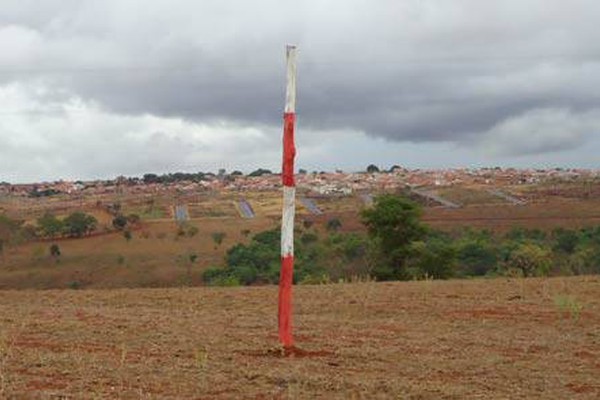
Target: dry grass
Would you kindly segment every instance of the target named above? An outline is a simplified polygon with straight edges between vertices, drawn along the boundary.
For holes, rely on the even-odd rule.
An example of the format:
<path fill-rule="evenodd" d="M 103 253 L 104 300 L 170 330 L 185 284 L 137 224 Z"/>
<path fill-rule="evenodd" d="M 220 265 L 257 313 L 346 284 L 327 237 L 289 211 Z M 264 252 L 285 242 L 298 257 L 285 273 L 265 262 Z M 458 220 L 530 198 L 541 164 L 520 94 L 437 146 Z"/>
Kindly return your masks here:
<path fill-rule="evenodd" d="M 276 226 L 272 220 L 261 218 L 247 220 L 228 218 L 207 218 L 200 221 L 191 221 L 191 225 L 198 228 L 198 233 L 193 237 L 177 235 L 177 226 L 173 221 L 145 223 L 140 230 L 133 231 L 133 240 L 127 241 L 121 233 L 105 234 L 82 239 L 67 239 L 55 241 L 60 247 L 62 254 L 58 263 L 48 254 L 51 241 L 30 243 L 16 247 L 9 248 L 0 264 L 0 289 L 15 288 L 66 288 L 76 282 L 80 286 L 94 288 L 137 287 L 159 287 L 197 285 L 201 282 L 202 271 L 209 266 L 223 266 L 225 251 L 235 244 L 248 240 L 241 232 L 248 229 L 251 235 Z M 227 235 L 218 247 L 210 235 L 215 232 L 223 232 Z M 191 254 L 197 256 L 193 263 L 188 261 Z"/>
<path fill-rule="evenodd" d="M 503 199 L 488 192 L 486 188 L 453 186 L 455 187 L 442 188 L 434 191 L 443 198 L 455 203 L 463 206 L 476 205 L 506 205 L 507 202 Z"/>
<path fill-rule="evenodd" d="M 586 278 L 392 283 L 372 283 L 295 287 L 297 346 L 309 353 L 301 357 L 282 357 L 276 346 L 276 287 L 62 291 L 0 291 L 0 398 L 354 398 L 471 399 L 492 398 L 594 399 L 600 397 L 600 279 L 593 277 Z M 573 318 L 568 309 L 558 306 L 557 299 L 568 298 L 579 306 L 578 318 Z"/>
<path fill-rule="evenodd" d="M 486 206 L 474 206 L 457 209 L 445 209 L 441 208 L 425 209 L 424 222 L 438 229 L 451 230 L 457 227 L 470 227 L 476 229 L 488 229 L 500 232 L 505 232 L 515 227 L 532 228 L 538 228 L 544 230 L 550 230 L 557 227 L 572 228 L 578 228 L 600 224 L 600 203 L 599 199 L 571 201 L 562 199 L 548 199 L 543 203 L 532 203 L 521 206 L 502 205 Z"/>

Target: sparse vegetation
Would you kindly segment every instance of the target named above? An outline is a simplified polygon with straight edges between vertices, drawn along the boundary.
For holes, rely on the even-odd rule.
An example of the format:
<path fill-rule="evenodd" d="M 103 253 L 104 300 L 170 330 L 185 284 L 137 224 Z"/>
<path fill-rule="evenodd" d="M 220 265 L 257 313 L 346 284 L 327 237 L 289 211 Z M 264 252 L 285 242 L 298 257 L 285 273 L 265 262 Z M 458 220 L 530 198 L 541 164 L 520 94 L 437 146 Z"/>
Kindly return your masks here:
<path fill-rule="evenodd" d="M 217 248 L 218 247 L 222 244 L 222 243 L 225 237 L 226 237 L 226 233 L 224 232 L 213 232 L 212 234 L 211 232 L 211 237 L 213 240 Z"/>
<path fill-rule="evenodd" d="M 330 231 L 337 232 L 342 226 L 342 224 L 339 218 L 332 218 L 327 221 L 326 227 L 328 231 Z"/>
<path fill-rule="evenodd" d="M 112 220 L 112 224 L 115 229 L 120 230 L 124 230 L 128 222 L 127 218 L 121 214 L 119 214 Z"/>
<path fill-rule="evenodd" d="M 49 248 L 50 255 L 54 258 L 56 259 L 61 256 L 61 252 L 60 247 L 56 244 L 52 244 Z"/>
<path fill-rule="evenodd" d="M 583 308 L 583 304 L 577 300 L 574 296 L 564 295 L 558 295 L 554 297 L 554 303 L 558 308 L 561 314 L 569 316 L 572 321 L 578 322 L 580 318 L 581 312 Z"/>

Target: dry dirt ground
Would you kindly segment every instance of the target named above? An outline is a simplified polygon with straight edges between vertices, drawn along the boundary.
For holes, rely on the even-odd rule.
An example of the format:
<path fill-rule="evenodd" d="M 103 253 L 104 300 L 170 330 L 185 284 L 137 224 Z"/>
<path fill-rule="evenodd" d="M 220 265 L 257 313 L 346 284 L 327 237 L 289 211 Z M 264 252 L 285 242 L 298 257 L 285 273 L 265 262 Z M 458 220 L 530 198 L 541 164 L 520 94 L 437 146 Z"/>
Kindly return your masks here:
<path fill-rule="evenodd" d="M 0 291 L 0 398 L 32 399 L 87 398 L 255 398 L 332 398 L 487 399 L 596 399 L 600 397 L 600 277 L 579 277 L 575 278 L 409 282 L 401 283 L 360 283 L 295 287 L 295 317 L 297 346 L 303 351 L 286 358 L 277 347 L 276 324 L 277 287 L 21 291 Z"/>

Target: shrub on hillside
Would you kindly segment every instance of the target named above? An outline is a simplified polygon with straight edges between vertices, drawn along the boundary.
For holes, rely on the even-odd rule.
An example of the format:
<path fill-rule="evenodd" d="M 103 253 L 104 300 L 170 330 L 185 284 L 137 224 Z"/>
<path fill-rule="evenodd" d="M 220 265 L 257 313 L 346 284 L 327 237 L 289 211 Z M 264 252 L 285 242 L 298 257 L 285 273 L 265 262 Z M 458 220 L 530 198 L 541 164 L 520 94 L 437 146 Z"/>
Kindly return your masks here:
<path fill-rule="evenodd" d="M 52 244 L 49 248 L 50 255 L 54 258 L 58 258 L 61 254 L 61 252 L 60 247 L 56 244 Z"/>
<path fill-rule="evenodd" d="M 341 227 L 342 225 L 341 221 L 337 218 L 332 218 L 327 221 L 326 228 L 329 231 L 337 232 Z"/>
<path fill-rule="evenodd" d="M 204 271 L 202 275 L 202 279 L 205 284 L 213 286 L 239 286 L 240 282 L 238 278 L 230 273 L 231 272 L 226 269 L 215 267 L 210 267 Z"/>
<path fill-rule="evenodd" d="M 427 278 L 442 279 L 446 279 L 450 278 L 454 275 L 457 262 L 457 252 L 455 247 L 450 242 L 437 238 L 424 241 L 416 241 L 411 244 L 410 253 L 407 263 L 407 271 L 412 279 L 422 279 Z"/>
<path fill-rule="evenodd" d="M 60 236 L 64 233 L 65 229 L 65 225 L 63 220 L 61 220 L 54 215 L 47 212 L 41 217 L 37 219 L 37 224 L 39 228 L 39 232 L 40 236 L 48 238 L 52 238 Z"/>
<path fill-rule="evenodd" d="M 128 222 L 127 218 L 123 215 L 122 214 L 118 214 L 114 219 L 113 217 L 112 223 L 113 227 L 118 230 L 123 230 L 127 226 Z"/>
<path fill-rule="evenodd" d="M 573 254 L 580 240 L 580 239 L 576 231 L 568 229 L 560 228 L 552 230 L 553 248 L 554 252 L 561 252 L 567 254 Z"/>
<path fill-rule="evenodd" d="M 498 264 L 498 250 L 491 241 L 483 239 L 461 238 L 456 242 L 457 258 L 457 274 L 461 276 L 483 276 L 495 270 Z"/>
<path fill-rule="evenodd" d="M 64 226 L 64 230 L 67 236 L 74 237 L 82 237 L 94 231 L 97 227 L 97 220 L 94 216 L 86 214 L 82 212 L 73 212 L 63 220 Z"/>
<path fill-rule="evenodd" d="M 524 277 L 537 276 L 544 276 L 549 273 L 552 262 L 549 251 L 535 243 L 522 243 L 517 246 L 510 254 L 505 264 L 506 271 L 515 270 L 520 272 Z"/>

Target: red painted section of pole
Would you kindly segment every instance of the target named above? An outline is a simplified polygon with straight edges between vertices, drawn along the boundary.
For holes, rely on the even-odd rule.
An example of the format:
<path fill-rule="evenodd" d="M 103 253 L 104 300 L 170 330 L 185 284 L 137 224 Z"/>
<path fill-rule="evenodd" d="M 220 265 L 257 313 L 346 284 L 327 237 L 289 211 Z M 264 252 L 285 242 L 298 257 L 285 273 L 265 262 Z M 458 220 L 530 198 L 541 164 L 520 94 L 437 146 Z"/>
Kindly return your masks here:
<path fill-rule="evenodd" d="M 284 113 L 284 125 L 283 148 L 282 182 L 284 186 L 292 187 L 295 185 L 294 174 L 294 160 L 296 152 L 294 138 L 295 113 Z"/>
<path fill-rule="evenodd" d="M 284 347 L 289 348 L 293 346 L 292 323 L 292 293 L 293 273 L 294 259 L 292 255 L 281 259 L 282 263 L 281 267 L 279 287 L 279 338 L 280 342 Z"/>

